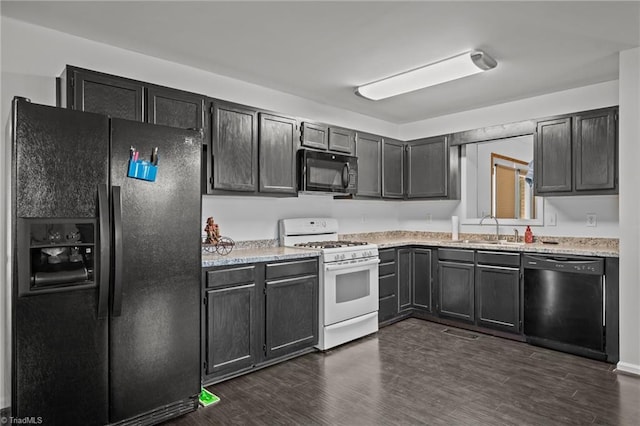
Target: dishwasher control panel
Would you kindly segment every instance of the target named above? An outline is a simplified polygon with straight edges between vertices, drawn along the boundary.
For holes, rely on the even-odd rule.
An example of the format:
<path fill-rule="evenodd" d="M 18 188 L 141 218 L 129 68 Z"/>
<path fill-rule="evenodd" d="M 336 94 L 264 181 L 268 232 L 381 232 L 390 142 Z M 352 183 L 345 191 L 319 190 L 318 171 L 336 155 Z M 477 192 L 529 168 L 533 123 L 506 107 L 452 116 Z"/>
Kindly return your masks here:
<path fill-rule="evenodd" d="M 604 259 L 593 257 L 563 256 L 554 256 L 524 255 L 522 263 L 525 269 L 539 269 L 556 271 L 571 272 L 583 274 L 600 275 L 604 275 Z"/>

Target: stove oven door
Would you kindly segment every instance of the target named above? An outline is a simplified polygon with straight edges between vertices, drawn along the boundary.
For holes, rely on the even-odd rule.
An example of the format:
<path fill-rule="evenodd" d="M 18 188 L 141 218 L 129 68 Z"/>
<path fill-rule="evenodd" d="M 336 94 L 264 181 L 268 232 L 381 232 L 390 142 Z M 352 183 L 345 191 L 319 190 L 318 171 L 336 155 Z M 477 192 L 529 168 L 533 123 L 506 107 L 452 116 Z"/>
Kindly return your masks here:
<path fill-rule="evenodd" d="M 324 326 L 326 326 L 374 312 L 378 311 L 378 268 L 379 258 L 360 260 L 355 263 L 351 261 L 328 263 L 324 264 L 323 269 L 324 277 L 323 281 L 325 289 L 322 295 L 321 308 L 324 315 Z"/>

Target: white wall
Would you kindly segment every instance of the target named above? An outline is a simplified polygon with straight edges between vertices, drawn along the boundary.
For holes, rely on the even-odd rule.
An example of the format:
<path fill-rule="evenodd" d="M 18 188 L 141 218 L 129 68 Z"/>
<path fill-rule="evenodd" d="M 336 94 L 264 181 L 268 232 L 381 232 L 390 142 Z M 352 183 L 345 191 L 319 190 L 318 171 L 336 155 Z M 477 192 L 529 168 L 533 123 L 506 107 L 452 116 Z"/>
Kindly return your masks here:
<path fill-rule="evenodd" d="M 250 197 L 242 196 L 203 196 L 202 229 L 208 216 L 212 216 L 220 227 L 221 235 L 229 237 L 237 241 L 263 239 L 278 239 L 278 219 L 302 217 L 332 217 L 338 219 L 341 233 L 370 232 L 381 230 L 395 230 L 401 227 L 398 203 L 376 200 L 334 200 L 331 196 L 321 195 L 302 195 L 296 198 Z"/>
<path fill-rule="evenodd" d="M 553 93 L 487 107 L 405 124 L 400 129 L 400 140 L 407 140 L 468 130 L 531 119 L 611 106 L 618 105 L 618 81 L 610 81 L 602 83 Z"/>
<path fill-rule="evenodd" d="M 640 293 L 640 190 L 640 174 L 638 168 L 640 156 L 640 48 L 620 52 L 620 113 L 619 117 L 620 195 L 620 351 L 619 369 L 640 374 Z"/>

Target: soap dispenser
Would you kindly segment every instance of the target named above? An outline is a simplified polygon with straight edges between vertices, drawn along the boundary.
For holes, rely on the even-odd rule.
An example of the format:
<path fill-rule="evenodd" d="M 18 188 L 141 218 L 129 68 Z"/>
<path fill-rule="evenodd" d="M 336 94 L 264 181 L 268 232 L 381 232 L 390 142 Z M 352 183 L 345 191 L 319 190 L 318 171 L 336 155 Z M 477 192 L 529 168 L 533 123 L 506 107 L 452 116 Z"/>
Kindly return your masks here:
<path fill-rule="evenodd" d="M 525 243 L 533 243 L 533 234 L 530 228 L 530 226 L 527 226 L 527 227 L 524 234 L 524 239 Z"/>

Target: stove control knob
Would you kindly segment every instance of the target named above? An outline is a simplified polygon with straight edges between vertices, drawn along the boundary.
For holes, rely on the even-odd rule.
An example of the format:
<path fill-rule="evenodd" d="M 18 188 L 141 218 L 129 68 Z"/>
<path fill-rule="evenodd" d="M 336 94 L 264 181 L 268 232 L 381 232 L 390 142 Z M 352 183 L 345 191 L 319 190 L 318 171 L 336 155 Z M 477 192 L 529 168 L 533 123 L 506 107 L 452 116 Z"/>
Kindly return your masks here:
<path fill-rule="evenodd" d="M 352 258 L 356 258 L 357 256 L 357 254 L 356 253 L 352 253 L 351 256 Z"/>
<path fill-rule="evenodd" d="M 326 221 L 322 221 L 321 224 L 322 227 L 325 228 L 326 228 Z"/>

